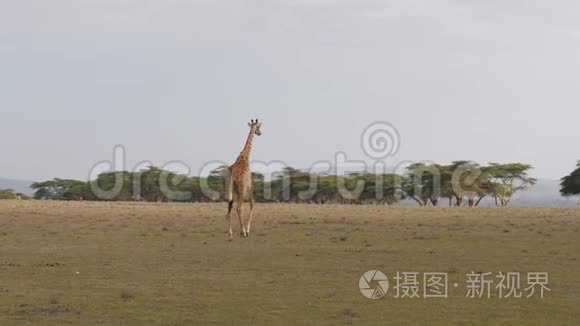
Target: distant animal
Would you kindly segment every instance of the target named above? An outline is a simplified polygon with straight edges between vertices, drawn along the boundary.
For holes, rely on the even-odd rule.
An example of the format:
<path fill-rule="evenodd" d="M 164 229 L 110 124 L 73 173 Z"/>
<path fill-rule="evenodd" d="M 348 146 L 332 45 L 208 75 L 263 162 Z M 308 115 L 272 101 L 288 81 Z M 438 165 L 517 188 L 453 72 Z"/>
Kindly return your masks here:
<path fill-rule="evenodd" d="M 255 203 L 253 195 L 253 190 L 252 175 L 249 164 L 253 140 L 255 135 L 261 136 L 261 123 L 256 119 L 248 123 L 250 130 L 244 146 L 237 159 L 234 164 L 229 167 L 226 174 L 226 190 L 225 196 L 228 203 L 228 211 L 226 217 L 230 226 L 228 232 L 230 240 L 232 237 L 232 225 L 231 212 L 235 202 L 236 206 L 236 211 L 239 218 L 240 228 L 240 236 L 245 238 L 249 236 L 254 213 L 254 209 Z M 244 227 L 243 212 L 243 204 L 246 198 L 249 199 L 250 207 L 248 222 Z"/>

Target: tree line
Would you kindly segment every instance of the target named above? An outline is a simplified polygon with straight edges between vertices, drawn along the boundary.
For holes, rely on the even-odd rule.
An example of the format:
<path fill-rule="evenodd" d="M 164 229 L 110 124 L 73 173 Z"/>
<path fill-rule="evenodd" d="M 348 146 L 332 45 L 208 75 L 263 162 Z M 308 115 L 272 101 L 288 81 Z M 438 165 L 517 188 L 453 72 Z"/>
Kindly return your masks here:
<path fill-rule="evenodd" d="M 521 163 L 504 164 L 491 163 L 486 166 L 481 166 L 471 161 L 456 161 L 446 165 L 419 163 L 409 165 L 403 174 L 390 173 L 377 175 L 363 172 L 340 176 L 309 172 L 289 167 L 273 175 L 270 181 L 266 181 L 263 174 L 253 172 L 254 197 L 257 202 L 284 202 L 326 204 L 332 203 L 353 204 L 377 204 L 392 205 L 402 200 L 411 200 L 422 206 L 448 205 L 453 206 L 478 206 L 484 198 L 490 198 L 498 206 L 507 206 L 516 192 L 523 190 L 536 183 L 536 179 L 527 175 L 532 166 Z M 34 183 L 31 187 L 35 190 L 33 198 L 43 200 L 96 200 L 165 202 L 169 201 L 186 202 L 213 202 L 223 200 L 224 180 L 228 168 L 224 166 L 211 172 L 209 176 L 204 178 L 185 176 L 151 166 L 147 169 L 136 172 L 110 172 L 100 174 L 96 180 L 84 181 L 65 179 L 56 179 Z M 580 195 L 580 160 L 575 170 L 561 179 L 561 195 L 566 196 Z M 25 194 L 9 189 L 0 189 L 0 199 L 32 199 Z M 100 196 L 93 188 L 109 190 L 114 188 L 116 183 L 120 184 L 119 191 L 112 196 Z M 162 184 L 162 179 L 166 181 L 165 188 Z"/>
<path fill-rule="evenodd" d="M 31 198 L 25 194 L 16 191 L 12 189 L 0 189 L 0 200 L 15 199 L 27 200 Z"/>
<path fill-rule="evenodd" d="M 392 205 L 402 200 L 410 200 L 422 206 L 448 205 L 453 206 L 478 206 L 484 198 L 490 198 L 498 206 L 508 206 L 514 194 L 536 183 L 536 179 L 528 175 L 531 165 L 520 163 L 510 163 L 506 164 L 492 163 L 482 166 L 472 161 L 455 161 L 447 165 L 432 163 L 418 163 L 409 165 L 402 174 L 393 173 L 379 174 L 362 172 L 339 175 L 315 173 L 288 167 L 277 173 L 267 180 L 262 173 L 253 173 L 254 199 L 258 202 L 282 202 L 324 204 L 367 204 Z M 163 170 L 152 166 L 144 170 L 136 172 L 125 171 L 101 173 L 96 180 L 84 181 L 65 179 L 56 179 L 33 183 L 34 199 L 57 200 L 96 200 L 166 202 L 213 202 L 223 200 L 225 177 L 228 172 L 227 167 L 223 166 L 213 171 L 206 177 L 193 177 Z"/>

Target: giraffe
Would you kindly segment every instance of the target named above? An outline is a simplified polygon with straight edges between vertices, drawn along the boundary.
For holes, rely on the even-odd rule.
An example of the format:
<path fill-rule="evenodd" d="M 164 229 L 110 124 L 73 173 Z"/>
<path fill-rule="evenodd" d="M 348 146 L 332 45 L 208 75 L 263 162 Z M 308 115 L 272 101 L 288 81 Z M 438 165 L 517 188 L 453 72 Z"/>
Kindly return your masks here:
<path fill-rule="evenodd" d="M 225 196 L 228 203 L 228 212 L 226 216 L 229 223 L 229 238 L 232 239 L 232 226 L 231 211 L 236 200 L 236 211 L 239 218 L 241 232 L 239 236 L 244 237 L 249 236 L 251 224 L 253 218 L 255 202 L 253 196 L 253 189 L 252 176 L 249 165 L 249 157 L 251 152 L 253 140 L 255 135 L 260 136 L 262 131 L 260 129 L 262 124 L 257 119 L 251 121 L 248 125 L 250 129 L 246 142 L 235 163 L 228 168 L 226 175 L 226 192 Z M 244 226 L 243 215 L 243 203 L 246 198 L 249 198 L 250 208 L 248 222 L 246 227 Z"/>

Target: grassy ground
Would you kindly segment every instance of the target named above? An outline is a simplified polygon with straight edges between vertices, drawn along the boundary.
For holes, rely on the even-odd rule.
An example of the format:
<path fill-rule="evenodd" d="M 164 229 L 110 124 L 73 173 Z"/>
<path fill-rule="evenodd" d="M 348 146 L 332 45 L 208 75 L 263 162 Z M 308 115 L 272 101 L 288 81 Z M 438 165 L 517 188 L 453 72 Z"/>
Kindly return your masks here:
<path fill-rule="evenodd" d="M 347 206 L 259 205 L 251 238 L 227 241 L 224 222 L 225 204 L 174 204 L 0 201 L 0 325 L 64 325 L 68 324 L 99 325 L 156 325 L 321 324 L 446 324 L 469 325 L 485 324 L 576 325 L 580 323 L 580 209 L 490 209 Z M 362 272 L 377 268 L 389 276 L 393 286 L 396 271 L 449 272 L 449 284 L 459 283 L 457 288 L 449 286 L 449 299 L 395 299 L 393 289 L 383 299 L 371 301 L 361 295 L 357 285 Z M 471 271 L 485 272 L 512 271 L 549 271 L 551 290 L 544 299 L 499 299 L 493 290 L 491 299 L 467 299 L 466 274 Z"/>

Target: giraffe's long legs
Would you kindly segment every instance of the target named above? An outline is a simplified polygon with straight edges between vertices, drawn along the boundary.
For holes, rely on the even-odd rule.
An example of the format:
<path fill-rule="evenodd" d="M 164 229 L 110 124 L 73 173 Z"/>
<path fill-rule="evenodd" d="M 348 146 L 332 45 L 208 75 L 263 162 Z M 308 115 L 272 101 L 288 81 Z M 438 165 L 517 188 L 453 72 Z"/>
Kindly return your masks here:
<path fill-rule="evenodd" d="M 232 225 L 231 210 L 230 210 L 227 215 L 227 217 L 229 225 L 229 230 L 228 234 L 230 239 L 232 239 L 233 234 L 232 229 Z"/>
<path fill-rule="evenodd" d="M 249 236 L 252 220 L 253 220 L 254 212 L 255 201 L 254 200 L 253 191 L 250 191 L 249 197 L 250 207 L 249 217 L 247 226 L 246 231 L 247 231 L 247 235 Z"/>
<path fill-rule="evenodd" d="M 247 234 L 244 226 L 243 219 L 243 205 L 244 193 L 242 193 L 244 192 L 238 193 L 238 200 L 236 204 L 236 209 L 239 219 L 241 231 L 240 234 L 243 237 L 247 237 Z"/>

